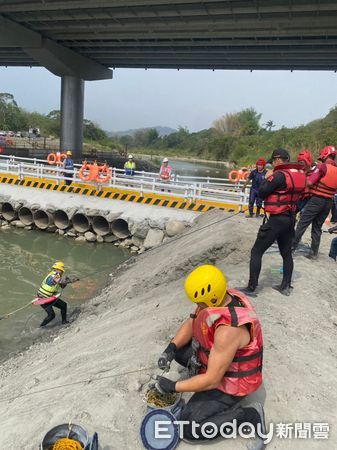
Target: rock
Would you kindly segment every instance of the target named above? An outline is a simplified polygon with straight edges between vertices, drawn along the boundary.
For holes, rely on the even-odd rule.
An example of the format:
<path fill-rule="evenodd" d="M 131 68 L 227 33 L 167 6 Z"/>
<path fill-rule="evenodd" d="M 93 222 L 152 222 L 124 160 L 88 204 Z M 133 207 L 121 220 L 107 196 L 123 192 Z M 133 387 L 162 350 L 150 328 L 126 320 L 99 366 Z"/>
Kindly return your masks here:
<path fill-rule="evenodd" d="M 11 227 L 12 226 L 16 226 L 18 222 L 19 223 L 21 221 L 18 220 L 14 220 L 10 222 Z"/>
<path fill-rule="evenodd" d="M 89 231 L 85 233 L 84 236 L 87 242 L 95 242 L 97 240 L 97 236 L 93 233 Z"/>
<path fill-rule="evenodd" d="M 149 224 L 150 228 L 155 228 L 159 229 L 164 230 L 165 226 L 165 219 L 163 218 L 159 218 L 155 220 L 149 220 Z"/>
<path fill-rule="evenodd" d="M 167 222 L 166 227 L 166 232 L 169 237 L 175 236 L 182 233 L 183 232 L 185 228 L 185 224 L 182 222 L 175 220 L 171 220 Z"/>
<path fill-rule="evenodd" d="M 147 249 L 160 245 L 163 240 L 164 236 L 164 232 L 162 230 L 158 229 L 149 229 L 148 233 L 144 242 L 144 248 Z"/>
<path fill-rule="evenodd" d="M 3 230 L 6 230 L 10 229 L 10 225 L 6 224 L 3 226 L 2 227 Z"/>
<path fill-rule="evenodd" d="M 108 235 L 104 237 L 104 242 L 108 243 L 112 243 L 117 241 L 119 239 L 116 236 L 112 235 Z"/>
<path fill-rule="evenodd" d="M 112 222 L 112 221 L 117 219 L 122 214 L 121 212 L 115 213 L 111 213 L 111 212 L 107 214 L 106 217 L 105 217 L 108 222 Z"/>
<path fill-rule="evenodd" d="M 140 249 L 136 246 L 131 246 L 131 251 L 136 252 Z"/>
<path fill-rule="evenodd" d="M 25 224 L 24 225 L 21 221 L 17 221 L 15 226 L 18 228 L 25 228 L 26 227 Z"/>
<path fill-rule="evenodd" d="M 35 203 L 31 205 L 30 208 L 32 210 L 39 210 L 40 208 L 40 204 Z"/>
<path fill-rule="evenodd" d="M 33 226 L 31 225 L 23 227 L 27 230 L 32 230 L 33 228 Z"/>
<path fill-rule="evenodd" d="M 144 222 L 136 222 L 129 226 L 130 231 L 131 235 L 144 239 L 145 239 L 148 233 L 150 227 L 147 221 L 142 221 Z"/>
<path fill-rule="evenodd" d="M 69 237 L 76 237 L 77 236 L 75 232 L 69 231 L 65 234 L 65 235 Z"/>
<path fill-rule="evenodd" d="M 142 246 L 138 252 L 138 254 L 141 254 L 145 252 L 145 248 L 143 247 Z"/>
<path fill-rule="evenodd" d="M 132 243 L 132 239 L 126 239 L 122 242 L 125 244 L 125 247 L 129 247 L 131 246 L 133 242 Z"/>
<path fill-rule="evenodd" d="M 46 230 L 47 232 L 52 233 L 56 232 L 57 228 L 55 225 L 53 225 L 49 226 Z"/>
<path fill-rule="evenodd" d="M 97 236 L 97 242 L 102 243 L 104 242 L 104 238 L 101 236 Z"/>
<path fill-rule="evenodd" d="M 75 241 L 78 242 L 86 242 L 86 238 L 83 236 L 79 236 L 77 237 L 76 237 Z"/>
<path fill-rule="evenodd" d="M 132 236 L 132 244 L 138 247 L 142 247 L 143 245 L 144 239 L 140 238 L 137 236 Z"/>
<path fill-rule="evenodd" d="M 59 235 L 61 236 L 65 234 L 65 231 L 61 229 L 59 229 L 58 232 Z"/>
<path fill-rule="evenodd" d="M 45 208 L 45 211 L 50 212 L 48 213 L 54 214 L 56 210 L 54 206 L 49 204 L 47 204 Z"/>
<path fill-rule="evenodd" d="M 96 216 L 101 215 L 100 212 L 100 210 L 96 209 L 87 209 L 85 213 L 88 217 L 92 217 Z"/>

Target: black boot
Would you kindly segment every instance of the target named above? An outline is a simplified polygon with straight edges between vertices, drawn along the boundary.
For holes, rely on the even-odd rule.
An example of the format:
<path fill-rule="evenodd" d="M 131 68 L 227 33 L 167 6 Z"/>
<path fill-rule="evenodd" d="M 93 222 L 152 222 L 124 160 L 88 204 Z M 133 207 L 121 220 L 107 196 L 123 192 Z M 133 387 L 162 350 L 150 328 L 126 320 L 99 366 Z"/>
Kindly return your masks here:
<path fill-rule="evenodd" d="M 260 208 L 257 208 L 256 212 L 256 216 L 257 218 L 260 217 Z"/>
<path fill-rule="evenodd" d="M 291 292 L 291 291 L 293 288 L 289 283 L 285 284 L 281 283 L 283 284 L 277 285 L 272 286 L 273 289 L 278 291 L 280 293 L 285 296 L 290 296 Z"/>

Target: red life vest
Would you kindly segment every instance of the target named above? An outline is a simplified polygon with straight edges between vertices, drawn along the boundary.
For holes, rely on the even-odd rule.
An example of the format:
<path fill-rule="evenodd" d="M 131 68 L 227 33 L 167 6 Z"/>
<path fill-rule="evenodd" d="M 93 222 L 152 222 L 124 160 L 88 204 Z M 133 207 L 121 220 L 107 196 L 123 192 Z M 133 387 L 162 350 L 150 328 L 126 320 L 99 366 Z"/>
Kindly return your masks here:
<path fill-rule="evenodd" d="M 274 170 L 274 172 L 278 171 L 283 173 L 285 177 L 286 188 L 275 191 L 266 197 L 264 201 L 264 206 L 265 212 L 272 215 L 281 214 L 287 211 L 294 212 L 296 211 L 296 204 L 306 187 L 306 175 L 301 165 L 296 163 L 278 165 Z"/>
<path fill-rule="evenodd" d="M 206 373 L 207 367 L 208 357 L 214 343 L 214 335 L 218 326 L 223 325 L 227 326 L 238 327 L 246 324 L 250 324 L 250 331 L 251 339 L 248 345 L 242 348 L 237 351 L 233 360 L 222 380 L 216 389 L 228 394 L 238 396 L 244 396 L 256 391 L 262 382 L 262 367 L 263 347 L 261 327 L 255 312 L 248 299 L 244 294 L 233 289 L 229 289 L 227 293 L 240 301 L 242 307 L 231 306 L 208 308 L 203 309 L 197 308 L 193 322 L 193 339 L 196 343 L 198 348 L 198 358 L 201 365 L 198 373 Z"/>
<path fill-rule="evenodd" d="M 318 182 L 311 186 L 310 191 L 311 195 L 327 198 L 333 198 L 337 190 L 337 167 L 331 164 L 326 164 L 327 171 L 325 176 L 321 178 Z"/>
<path fill-rule="evenodd" d="M 172 167 L 168 165 L 168 166 L 164 167 L 166 166 L 162 165 L 160 171 L 160 178 L 163 180 L 170 180 L 171 175 Z"/>

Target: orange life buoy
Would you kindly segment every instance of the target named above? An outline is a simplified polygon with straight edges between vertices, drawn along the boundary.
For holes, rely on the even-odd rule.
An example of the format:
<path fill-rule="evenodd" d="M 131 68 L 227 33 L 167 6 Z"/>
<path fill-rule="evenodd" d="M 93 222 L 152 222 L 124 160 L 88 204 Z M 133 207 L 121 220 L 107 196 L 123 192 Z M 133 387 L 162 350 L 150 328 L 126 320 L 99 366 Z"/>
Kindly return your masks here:
<path fill-rule="evenodd" d="M 250 173 L 251 172 L 247 171 L 243 173 L 241 177 L 241 180 L 246 181 L 247 181 Z"/>
<path fill-rule="evenodd" d="M 232 183 L 237 183 L 240 179 L 240 175 L 238 171 L 234 170 L 230 172 L 228 178 L 229 176 L 229 181 Z"/>
<path fill-rule="evenodd" d="M 94 163 L 90 165 L 89 176 L 90 174 L 90 180 L 92 181 L 96 181 L 98 177 L 99 173 L 99 168 L 96 162 L 96 160 Z"/>
<path fill-rule="evenodd" d="M 99 173 L 97 177 L 96 181 L 101 184 L 107 183 L 110 179 L 110 173 L 109 168 L 107 164 L 104 164 L 103 166 L 99 168 Z"/>
<path fill-rule="evenodd" d="M 92 166 L 85 161 L 79 170 L 78 175 L 81 180 L 85 182 L 90 181 L 91 177 L 90 176 L 90 167 Z M 84 173 L 85 171 L 86 173 L 86 174 Z"/>
<path fill-rule="evenodd" d="M 49 155 L 48 153 L 47 160 L 48 164 L 53 165 L 55 164 L 57 160 L 56 155 L 55 153 L 50 153 Z"/>

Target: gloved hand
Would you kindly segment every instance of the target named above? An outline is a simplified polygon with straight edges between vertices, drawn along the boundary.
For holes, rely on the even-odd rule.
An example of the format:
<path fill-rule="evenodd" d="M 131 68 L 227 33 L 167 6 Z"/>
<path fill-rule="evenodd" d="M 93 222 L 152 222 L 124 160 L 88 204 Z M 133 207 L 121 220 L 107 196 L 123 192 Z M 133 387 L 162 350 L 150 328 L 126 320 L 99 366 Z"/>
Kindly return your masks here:
<path fill-rule="evenodd" d="M 177 350 L 177 346 L 173 343 L 171 342 L 160 356 L 158 360 L 158 367 L 162 370 L 169 369 L 171 363 L 174 358 L 175 354 Z"/>
<path fill-rule="evenodd" d="M 167 378 L 161 376 L 157 376 L 157 381 L 155 384 L 155 388 L 162 394 L 169 394 L 174 393 L 176 392 L 175 388 L 176 384 L 177 383 Z"/>

